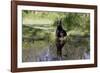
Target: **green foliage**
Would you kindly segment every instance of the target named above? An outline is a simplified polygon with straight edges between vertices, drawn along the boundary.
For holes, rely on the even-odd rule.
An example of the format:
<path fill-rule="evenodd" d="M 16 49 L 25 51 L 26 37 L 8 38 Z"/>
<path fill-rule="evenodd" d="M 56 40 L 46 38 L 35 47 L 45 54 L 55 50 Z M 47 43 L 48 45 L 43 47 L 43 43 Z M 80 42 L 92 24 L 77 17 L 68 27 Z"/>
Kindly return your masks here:
<path fill-rule="evenodd" d="M 73 13 L 69 13 L 69 15 L 68 13 L 64 19 L 64 24 L 66 29 L 67 27 L 67 31 L 69 31 L 75 28 L 75 27 L 79 27 L 80 25 L 80 20 L 81 22 L 80 15 L 79 14 Z"/>

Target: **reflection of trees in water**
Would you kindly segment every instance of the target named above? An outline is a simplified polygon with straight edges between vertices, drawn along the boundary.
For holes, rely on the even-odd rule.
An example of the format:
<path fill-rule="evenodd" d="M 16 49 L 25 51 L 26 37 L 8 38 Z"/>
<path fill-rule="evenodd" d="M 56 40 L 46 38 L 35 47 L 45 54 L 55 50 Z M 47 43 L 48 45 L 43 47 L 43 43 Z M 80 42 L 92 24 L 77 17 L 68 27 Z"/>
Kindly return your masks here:
<path fill-rule="evenodd" d="M 70 37 L 70 39 L 66 39 L 66 43 L 62 49 L 62 55 L 63 53 L 62 58 L 62 60 L 74 60 L 85 59 L 89 59 L 90 57 L 89 51 L 90 52 L 88 49 L 89 49 L 89 38 L 87 37 L 81 37 L 77 39 L 77 38 Z M 42 48 L 41 49 L 37 48 L 36 49 L 33 45 L 33 48 L 25 49 L 23 49 L 23 62 L 27 62 L 28 60 L 28 62 L 33 61 L 31 62 L 38 61 L 54 61 L 59 60 L 57 57 L 57 51 L 56 47 L 55 42 L 51 42 L 53 43 L 49 43 Z"/>

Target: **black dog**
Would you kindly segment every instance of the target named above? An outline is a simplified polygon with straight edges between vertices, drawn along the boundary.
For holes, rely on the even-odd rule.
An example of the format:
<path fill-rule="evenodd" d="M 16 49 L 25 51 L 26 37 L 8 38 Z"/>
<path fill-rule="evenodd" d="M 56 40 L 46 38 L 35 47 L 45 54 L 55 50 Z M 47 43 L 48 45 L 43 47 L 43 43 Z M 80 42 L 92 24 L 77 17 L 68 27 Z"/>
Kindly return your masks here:
<path fill-rule="evenodd" d="M 57 22 L 57 26 L 58 24 L 56 31 L 56 42 L 57 52 L 57 56 L 61 58 L 62 56 L 62 49 L 65 43 L 65 38 L 67 35 L 66 31 L 63 29 L 62 25 L 62 21 L 60 20 L 58 21 Z"/>

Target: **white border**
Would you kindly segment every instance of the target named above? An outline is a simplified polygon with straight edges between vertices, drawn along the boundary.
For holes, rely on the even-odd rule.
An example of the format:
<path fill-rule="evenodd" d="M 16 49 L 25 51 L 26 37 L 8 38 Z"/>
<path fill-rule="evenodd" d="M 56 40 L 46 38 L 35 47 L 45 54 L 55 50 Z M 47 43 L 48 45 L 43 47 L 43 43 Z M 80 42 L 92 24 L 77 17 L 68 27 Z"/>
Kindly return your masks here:
<path fill-rule="evenodd" d="M 17 45 L 18 43 L 17 48 L 18 46 L 17 53 L 17 62 L 18 66 L 17 64 L 18 68 L 32 67 L 51 66 L 66 65 L 71 65 L 86 64 L 94 64 L 94 39 L 93 41 L 94 37 L 94 10 L 90 9 L 84 9 L 70 8 L 64 8 L 50 7 L 44 7 L 40 6 L 42 7 L 38 6 L 28 6 L 18 5 L 17 8 L 17 18 L 18 16 L 17 21 L 18 25 L 17 23 L 18 26 L 17 27 L 18 36 L 17 34 L 17 42 L 18 40 Z M 22 63 L 22 10 L 32 10 L 47 11 L 51 11 L 66 12 L 71 12 L 86 13 L 90 13 L 90 26 L 91 24 L 90 29 L 90 36 L 91 34 L 90 38 L 91 42 L 90 40 L 90 49 L 91 47 L 90 55 L 90 59 L 88 60 L 75 60 L 61 61 L 57 61 L 43 62 L 28 62 Z"/>

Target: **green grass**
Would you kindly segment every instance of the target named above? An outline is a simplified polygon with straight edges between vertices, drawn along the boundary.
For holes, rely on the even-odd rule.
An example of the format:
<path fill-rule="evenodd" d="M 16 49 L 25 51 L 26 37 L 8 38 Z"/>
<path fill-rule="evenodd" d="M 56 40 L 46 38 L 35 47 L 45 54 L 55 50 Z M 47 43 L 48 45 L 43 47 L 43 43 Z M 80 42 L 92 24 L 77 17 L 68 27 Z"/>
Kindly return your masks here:
<path fill-rule="evenodd" d="M 44 18 L 46 19 L 42 18 L 43 19 L 39 18 L 27 18 L 27 17 L 23 19 L 23 24 L 35 24 L 39 25 L 44 24 L 53 24 L 53 21 L 49 19 Z"/>

